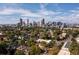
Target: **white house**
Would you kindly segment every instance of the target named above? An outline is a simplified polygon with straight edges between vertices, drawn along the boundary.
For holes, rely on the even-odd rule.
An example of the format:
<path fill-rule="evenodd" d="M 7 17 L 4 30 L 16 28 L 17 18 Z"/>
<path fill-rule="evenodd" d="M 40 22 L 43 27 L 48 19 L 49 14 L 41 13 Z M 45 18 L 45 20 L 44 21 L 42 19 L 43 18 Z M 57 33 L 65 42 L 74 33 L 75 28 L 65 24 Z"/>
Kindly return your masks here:
<path fill-rule="evenodd" d="M 78 42 L 76 43 L 79 43 L 79 37 L 78 37 L 74 39 Z"/>
<path fill-rule="evenodd" d="M 47 44 L 51 42 L 51 40 L 39 39 L 35 41 L 38 42 L 46 42 Z"/>
<path fill-rule="evenodd" d="M 66 35 L 66 33 L 62 33 L 62 37 L 65 37 Z"/>

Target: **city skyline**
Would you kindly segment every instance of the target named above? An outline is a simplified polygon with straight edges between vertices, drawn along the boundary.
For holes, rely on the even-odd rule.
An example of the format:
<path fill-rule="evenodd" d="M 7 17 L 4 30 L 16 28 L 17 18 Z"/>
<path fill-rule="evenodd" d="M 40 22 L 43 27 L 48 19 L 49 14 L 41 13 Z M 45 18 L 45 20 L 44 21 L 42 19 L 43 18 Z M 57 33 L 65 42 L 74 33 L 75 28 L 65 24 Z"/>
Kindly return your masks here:
<path fill-rule="evenodd" d="M 0 24 L 14 24 L 18 23 L 20 18 L 24 19 L 22 20 L 26 22 L 27 22 L 27 20 L 28 18 L 30 22 L 35 21 L 41 21 L 43 18 L 47 21 L 58 21 L 68 23 L 79 23 L 79 4 L 75 3 L 77 4 L 73 3 L 74 4 L 68 3 L 62 3 L 64 4 L 58 3 L 60 4 L 56 3 L 48 3 L 50 4 L 46 3 L 45 4 L 43 3 L 32 3 L 34 4 L 30 3 L 16 3 L 18 4 L 12 3 L 13 4 L 9 3 L 10 4 L 6 3 L 8 4 L 3 3 L 1 4 L 0 5 Z"/>

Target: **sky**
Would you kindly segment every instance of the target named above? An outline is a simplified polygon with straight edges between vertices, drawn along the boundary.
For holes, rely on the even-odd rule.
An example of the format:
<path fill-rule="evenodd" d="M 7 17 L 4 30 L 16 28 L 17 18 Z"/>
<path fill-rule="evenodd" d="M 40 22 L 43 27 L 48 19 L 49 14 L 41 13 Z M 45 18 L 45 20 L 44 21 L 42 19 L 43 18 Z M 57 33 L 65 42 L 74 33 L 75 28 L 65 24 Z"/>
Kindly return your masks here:
<path fill-rule="evenodd" d="M 66 23 L 74 23 L 79 24 L 79 4 L 77 3 L 0 3 L 0 24 L 14 24 L 18 23 L 20 18 L 24 19 L 22 20 L 26 22 L 27 22 L 27 18 L 28 20 L 29 18 L 30 22 L 36 21 L 40 21 L 44 18 L 46 22 L 50 22 L 49 21 L 51 22 L 56 21 L 56 22 L 60 21 Z"/>

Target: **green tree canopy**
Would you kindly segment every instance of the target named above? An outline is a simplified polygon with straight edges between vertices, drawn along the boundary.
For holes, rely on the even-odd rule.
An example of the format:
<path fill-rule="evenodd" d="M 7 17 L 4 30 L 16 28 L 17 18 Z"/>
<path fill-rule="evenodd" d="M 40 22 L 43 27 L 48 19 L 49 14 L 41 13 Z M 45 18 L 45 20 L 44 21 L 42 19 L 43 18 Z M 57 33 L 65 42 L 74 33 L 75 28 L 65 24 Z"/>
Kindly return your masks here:
<path fill-rule="evenodd" d="M 72 41 L 71 46 L 70 44 L 69 50 L 71 55 L 79 55 L 79 46 L 76 41 Z"/>
<path fill-rule="evenodd" d="M 41 52 L 41 50 L 38 46 L 34 45 L 32 47 L 31 45 L 31 50 L 29 52 L 30 55 L 39 55 Z"/>

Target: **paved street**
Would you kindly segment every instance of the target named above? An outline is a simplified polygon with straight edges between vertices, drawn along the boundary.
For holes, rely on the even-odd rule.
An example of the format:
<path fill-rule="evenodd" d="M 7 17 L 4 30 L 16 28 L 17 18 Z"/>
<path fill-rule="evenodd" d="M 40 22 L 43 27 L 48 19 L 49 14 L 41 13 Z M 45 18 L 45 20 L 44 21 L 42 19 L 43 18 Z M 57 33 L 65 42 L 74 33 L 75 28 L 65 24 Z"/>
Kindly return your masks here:
<path fill-rule="evenodd" d="M 60 55 L 70 55 L 70 53 L 68 49 L 69 48 L 65 46 L 69 46 L 66 44 L 68 44 L 67 40 L 62 47 L 59 53 L 57 54 Z"/>
<path fill-rule="evenodd" d="M 71 35 L 63 45 L 59 53 L 57 54 L 60 55 L 70 55 L 70 53 L 68 49 L 69 45 L 70 45 L 72 36 Z"/>

